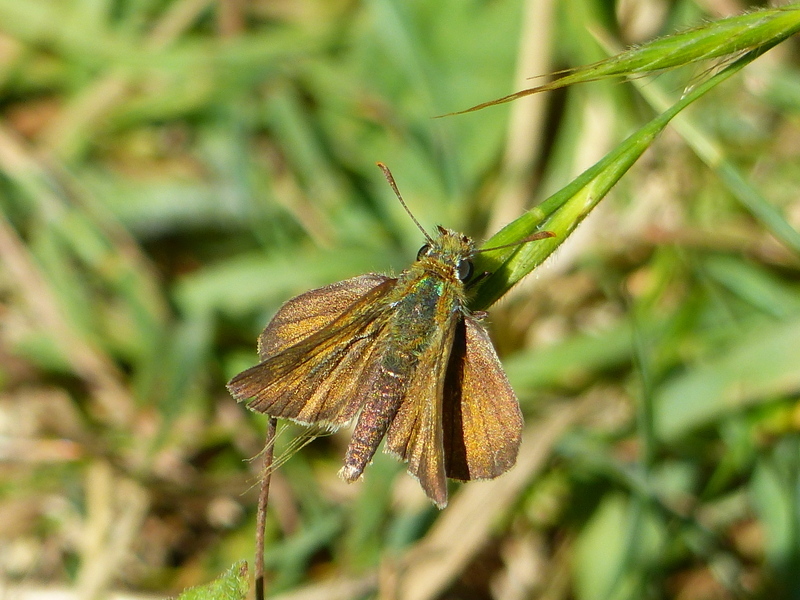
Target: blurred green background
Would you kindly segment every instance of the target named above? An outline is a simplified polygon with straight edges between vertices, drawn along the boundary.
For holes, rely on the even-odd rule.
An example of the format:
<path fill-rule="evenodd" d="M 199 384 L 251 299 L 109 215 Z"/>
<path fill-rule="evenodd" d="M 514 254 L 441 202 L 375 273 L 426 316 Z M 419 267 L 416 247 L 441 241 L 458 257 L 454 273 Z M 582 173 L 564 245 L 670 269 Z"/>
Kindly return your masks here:
<path fill-rule="evenodd" d="M 0 0 L 0 586 L 34 595 L 47 585 L 93 599 L 123 588 L 136 597 L 161 597 L 206 581 L 253 553 L 256 492 L 265 420 L 232 401 L 223 384 L 254 361 L 256 336 L 284 300 L 313 287 L 369 271 L 397 272 L 409 264 L 423 241 L 373 163 L 389 165 L 409 206 L 425 228 L 441 223 L 482 240 L 576 176 L 654 114 L 632 84 L 597 82 L 462 116 L 432 119 L 526 87 L 524 78 L 603 59 L 595 32 L 626 46 L 764 4 L 731 0 L 527 0 L 218 0 Z M 556 599 L 799 597 L 800 586 L 800 257 L 769 234 L 674 130 L 668 129 L 612 194 L 551 259 L 491 310 L 491 327 L 528 421 L 519 465 L 493 483 L 452 484 L 450 507 L 438 512 L 396 461 L 380 454 L 359 483 L 347 485 L 337 478 L 348 432 L 317 439 L 286 461 L 274 477 L 267 552 L 270 592 L 283 598 Z M 800 227 L 800 76 L 797 40 L 788 40 L 693 106 L 690 113 L 741 174 L 790 225 Z M 706 75 L 705 66 L 666 73 L 646 82 L 676 96 Z M 279 437 L 279 456 L 303 431 L 290 426 Z"/>

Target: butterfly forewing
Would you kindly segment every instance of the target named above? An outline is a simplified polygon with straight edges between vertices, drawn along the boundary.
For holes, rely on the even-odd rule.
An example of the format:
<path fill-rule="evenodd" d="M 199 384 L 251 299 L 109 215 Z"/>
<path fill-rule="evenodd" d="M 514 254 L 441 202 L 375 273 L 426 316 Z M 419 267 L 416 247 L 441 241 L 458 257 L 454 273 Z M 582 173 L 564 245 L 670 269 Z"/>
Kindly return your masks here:
<path fill-rule="evenodd" d="M 266 360 L 232 378 L 227 387 L 238 400 L 251 399 L 247 407 L 271 416 L 287 418 L 303 424 L 318 423 L 334 429 L 352 420 L 363 402 L 363 395 L 357 393 L 377 349 L 376 341 L 385 322 L 379 313 L 387 307 L 380 300 L 391 291 L 394 280 L 374 275 L 366 275 L 303 294 L 284 305 L 262 335 L 260 341 L 260 352 Z M 323 324 L 322 328 L 304 337 L 302 331 L 304 322 L 312 322 L 316 326 Z"/>
<path fill-rule="evenodd" d="M 408 386 L 398 412 L 387 433 L 386 450 L 408 462 L 408 472 L 417 478 L 429 498 L 440 508 L 447 504 L 447 486 L 443 453 L 443 419 L 442 411 L 445 376 L 454 336 L 461 314 L 461 310 L 453 310 L 450 302 L 444 301 L 440 306 L 448 311 L 441 315 L 441 326 L 436 330 L 437 334 L 419 361 L 420 366 L 416 371 Z"/>
<path fill-rule="evenodd" d="M 515 464 L 521 438 L 523 422 L 518 402 L 505 374 L 485 328 L 476 317 L 466 314 L 455 333 L 443 398 L 444 452 L 447 477 L 460 480 L 489 479 L 499 476 Z"/>

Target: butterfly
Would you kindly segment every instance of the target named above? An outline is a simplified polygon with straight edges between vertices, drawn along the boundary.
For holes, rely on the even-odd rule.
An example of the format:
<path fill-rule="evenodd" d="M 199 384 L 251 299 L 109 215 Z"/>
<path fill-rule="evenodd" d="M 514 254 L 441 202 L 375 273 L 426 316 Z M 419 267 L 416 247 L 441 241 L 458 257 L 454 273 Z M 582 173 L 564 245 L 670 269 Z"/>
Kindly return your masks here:
<path fill-rule="evenodd" d="M 465 481 L 492 479 L 504 473 L 516 463 L 523 422 L 517 398 L 504 372 L 483 322 L 486 313 L 471 312 L 467 306 L 469 282 L 474 274 L 471 259 L 478 251 L 470 237 L 439 226 L 434 237 L 427 234 L 407 208 L 387 167 L 378 163 L 401 203 L 427 239 L 413 264 L 396 278 L 378 274 L 366 274 L 306 292 L 286 302 L 260 335 L 258 345 L 260 363 L 234 376 L 227 386 L 234 397 L 259 413 L 334 430 L 356 421 L 339 475 L 349 483 L 359 479 L 385 436 L 385 451 L 408 463 L 408 470 L 437 507 L 444 508 L 448 500 L 447 478 Z M 553 236 L 552 232 L 538 232 L 520 243 Z"/>

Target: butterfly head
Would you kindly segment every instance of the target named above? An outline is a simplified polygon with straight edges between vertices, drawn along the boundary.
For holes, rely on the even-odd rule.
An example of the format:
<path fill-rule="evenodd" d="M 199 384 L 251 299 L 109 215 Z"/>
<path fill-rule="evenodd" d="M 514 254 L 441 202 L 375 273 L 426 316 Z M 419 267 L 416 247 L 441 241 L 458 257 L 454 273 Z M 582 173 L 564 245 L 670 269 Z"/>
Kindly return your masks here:
<path fill-rule="evenodd" d="M 475 252 L 474 242 L 467 236 L 449 229 L 437 226 L 438 236 L 429 239 L 427 243 L 420 248 L 416 260 L 431 270 L 440 271 L 444 270 L 462 282 L 466 282 L 471 276 L 473 272 L 472 257 Z"/>

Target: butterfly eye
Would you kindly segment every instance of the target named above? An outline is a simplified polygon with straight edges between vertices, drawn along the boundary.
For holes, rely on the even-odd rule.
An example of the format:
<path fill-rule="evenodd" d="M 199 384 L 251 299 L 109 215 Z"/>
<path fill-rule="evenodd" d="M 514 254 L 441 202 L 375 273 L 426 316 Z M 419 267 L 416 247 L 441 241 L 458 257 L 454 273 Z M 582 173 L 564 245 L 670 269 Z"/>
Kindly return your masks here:
<path fill-rule="evenodd" d="M 419 260 L 428 254 L 428 253 L 430 249 L 430 244 L 426 244 L 422 246 L 418 252 L 417 256 L 417 260 Z"/>
<path fill-rule="evenodd" d="M 466 282 L 473 274 L 473 264 L 471 260 L 467 259 L 464 259 L 459 261 L 457 268 L 457 273 L 459 278 L 462 282 Z"/>

